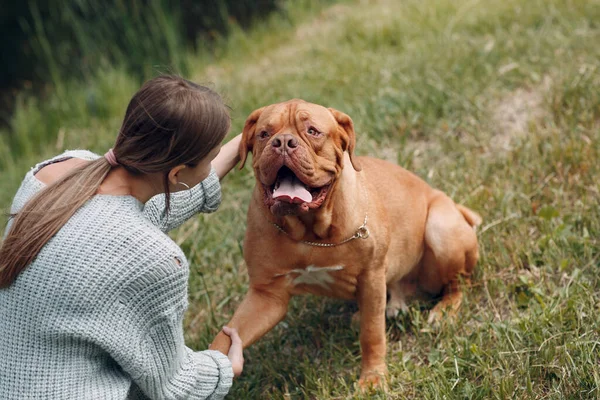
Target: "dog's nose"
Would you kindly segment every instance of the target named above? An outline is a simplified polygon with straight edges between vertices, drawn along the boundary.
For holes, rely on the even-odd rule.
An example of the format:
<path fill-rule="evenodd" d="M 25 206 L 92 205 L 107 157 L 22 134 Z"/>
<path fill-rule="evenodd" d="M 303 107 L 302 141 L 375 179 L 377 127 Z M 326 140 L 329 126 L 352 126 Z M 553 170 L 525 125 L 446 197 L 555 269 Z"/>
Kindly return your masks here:
<path fill-rule="evenodd" d="M 298 147 L 298 140 L 294 135 L 290 134 L 282 134 L 284 135 L 279 135 L 272 140 L 271 144 L 274 148 L 285 151 L 290 152 L 294 150 L 294 149 Z"/>
<path fill-rule="evenodd" d="M 295 148 L 298 146 L 298 142 L 296 137 L 292 135 L 285 135 L 284 139 L 286 142 L 287 147 L 291 148 Z"/>

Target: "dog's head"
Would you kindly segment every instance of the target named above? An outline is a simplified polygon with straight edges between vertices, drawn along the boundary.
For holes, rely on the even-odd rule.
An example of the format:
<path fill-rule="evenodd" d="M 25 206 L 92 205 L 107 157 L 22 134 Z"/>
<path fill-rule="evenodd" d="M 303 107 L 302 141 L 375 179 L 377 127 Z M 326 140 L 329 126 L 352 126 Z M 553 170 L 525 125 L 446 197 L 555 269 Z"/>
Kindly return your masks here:
<path fill-rule="evenodd" d="M 358 171 L 360 168 L 354 159 L 355 135 L 352 119 L 347 115 L 334 109 L 296 99 L 285 102 L 271 105 L 253 111 L 246 120 L 240 145 L 241 169 L 249 151 L 253 153 L 253 167 L 256 177 L 264 192 L 264 202 L 275 216 L 298 215 L 318 208 L 323 204 L 333 183 L 341 175 L 344 159 L 344 152 L 348 152 L 353 167 Z"/>

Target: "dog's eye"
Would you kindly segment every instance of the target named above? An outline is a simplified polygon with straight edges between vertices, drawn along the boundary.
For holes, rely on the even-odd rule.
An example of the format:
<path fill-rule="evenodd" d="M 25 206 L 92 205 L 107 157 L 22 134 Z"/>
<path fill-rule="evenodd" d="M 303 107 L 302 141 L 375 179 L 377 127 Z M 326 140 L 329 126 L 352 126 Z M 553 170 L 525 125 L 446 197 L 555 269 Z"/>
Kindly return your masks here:
<path fill-rule="evenodd" d="M 311 135 L 315 136 L 319 135 L 319 131 L 313 127 L 309 127 L 309 129 L 307 131 L 308 134 Z"/>
<path fill-rule="evenodd" d="M 265 139 L 263 138 L 267 138 L 269 136 L 268 132 L 263 130 L 263 131 L 260 132 L 259 137 Z"/>

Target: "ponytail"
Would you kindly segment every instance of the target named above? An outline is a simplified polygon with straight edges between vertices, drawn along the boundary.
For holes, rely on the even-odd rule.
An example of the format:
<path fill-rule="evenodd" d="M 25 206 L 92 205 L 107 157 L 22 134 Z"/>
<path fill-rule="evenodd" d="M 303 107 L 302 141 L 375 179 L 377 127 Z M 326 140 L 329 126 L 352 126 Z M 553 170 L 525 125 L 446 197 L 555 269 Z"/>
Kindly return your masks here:
<path fill-rule="evenodd" d="M 14 217 L 12 224 L 5 239 L 0 247 L 0 288 L 9 287 L 20 273 L 35 259 L 44 245 L 52 238 L 80 207 L 94 195 L 112 167 L 106 157 L 102 157 L 74 170 L 42 190 L 28 201 Z"/>

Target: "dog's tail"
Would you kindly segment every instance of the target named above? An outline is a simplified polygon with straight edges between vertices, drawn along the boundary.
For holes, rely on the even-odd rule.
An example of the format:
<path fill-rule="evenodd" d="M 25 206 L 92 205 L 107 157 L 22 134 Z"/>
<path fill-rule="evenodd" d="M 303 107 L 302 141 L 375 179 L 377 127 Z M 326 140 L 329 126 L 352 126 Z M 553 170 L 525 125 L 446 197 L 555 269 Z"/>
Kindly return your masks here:
<path fill-rule="evenodd" d="M 459 210 L 469 225 L 470 225 L 474 228 L 482 224 L 482 217 L 478 214 L 472 210 L 466 207 L 459 204 L 456 204 L 457 209 Z"/>

